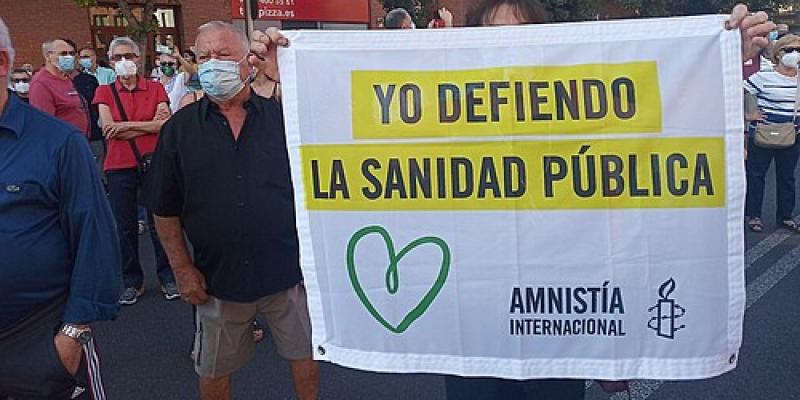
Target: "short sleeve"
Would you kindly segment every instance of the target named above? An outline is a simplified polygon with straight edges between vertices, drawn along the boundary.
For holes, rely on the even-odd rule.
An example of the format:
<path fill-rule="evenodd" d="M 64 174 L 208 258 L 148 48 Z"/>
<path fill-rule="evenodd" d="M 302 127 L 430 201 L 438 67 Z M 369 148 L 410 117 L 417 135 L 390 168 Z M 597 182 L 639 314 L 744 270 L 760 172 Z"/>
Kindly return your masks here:
<path fill-rule="evenodd" d="M 177 137 L 178 131 L 173 120 L 169 120 L 162 128 L 159 137 L 159 141 L 153 156 L 151 169 L 147 182 L 147 186 L 143 191 L 147 208 L 154 214 L 161 217 L 179 217 L 183 208 L 183 196 L 180 183 L 181 179 L 180 161 L 177 146 Z"/>
<path fill-rule="evenodd" d="M 111 107 L 113 103 L 112 95 L 110 85 L 102 85 L 97 87 L 93 101 L 93 104 L 96 105 L 103 104 L 107 105 Z"/>

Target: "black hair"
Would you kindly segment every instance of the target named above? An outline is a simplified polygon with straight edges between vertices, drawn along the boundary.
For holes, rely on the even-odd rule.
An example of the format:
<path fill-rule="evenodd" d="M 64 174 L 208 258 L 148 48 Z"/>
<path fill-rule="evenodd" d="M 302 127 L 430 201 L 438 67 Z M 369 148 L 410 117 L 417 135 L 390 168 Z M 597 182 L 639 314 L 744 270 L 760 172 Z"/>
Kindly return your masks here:
<path fill-rule="evenodd" d="M 525 24 L 534 24 L 551 22 L 550 14 L 538 0 L 481 0 L 467 15 L 467 26 L 482 26 L 486 25 L 487 21 L 492 18 L 500 6 L 506 5 L 514 9 L 516 16 Z"/>

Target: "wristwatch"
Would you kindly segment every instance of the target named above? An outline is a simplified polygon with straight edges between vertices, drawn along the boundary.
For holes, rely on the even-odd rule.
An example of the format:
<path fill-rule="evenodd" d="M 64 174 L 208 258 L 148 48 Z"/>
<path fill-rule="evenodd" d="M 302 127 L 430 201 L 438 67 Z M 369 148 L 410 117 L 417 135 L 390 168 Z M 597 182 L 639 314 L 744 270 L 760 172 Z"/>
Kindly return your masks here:
<path fill-rule="evenodd" d="M 88 344 L 92 337 L 91 328 L 80 328 L 70 324 L 64 324 L 60 330 L 61 333 L 77 341 L 82 345 Z"/>

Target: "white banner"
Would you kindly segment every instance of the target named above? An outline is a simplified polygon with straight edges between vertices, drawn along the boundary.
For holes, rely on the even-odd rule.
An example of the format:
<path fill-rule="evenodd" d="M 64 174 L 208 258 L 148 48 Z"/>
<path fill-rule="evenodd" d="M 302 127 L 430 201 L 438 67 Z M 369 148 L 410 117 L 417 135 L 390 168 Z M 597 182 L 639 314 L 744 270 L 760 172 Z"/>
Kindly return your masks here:
<path fill-rule="evenodd" d="M 700 379 L 735 369 L 740 345 L 744 307 L 743 204 L 744 194 L 740 34 L 724 30 L 724 16 L 701 17 L 469 29 L 349 32 L 287 32 L 292 45 L 280 52 L 287 136 L 295 190 L 302 263 L 308 293 L 316 358 L 359 369 L 392 372 L 423 372 L 513 378 Z"/>

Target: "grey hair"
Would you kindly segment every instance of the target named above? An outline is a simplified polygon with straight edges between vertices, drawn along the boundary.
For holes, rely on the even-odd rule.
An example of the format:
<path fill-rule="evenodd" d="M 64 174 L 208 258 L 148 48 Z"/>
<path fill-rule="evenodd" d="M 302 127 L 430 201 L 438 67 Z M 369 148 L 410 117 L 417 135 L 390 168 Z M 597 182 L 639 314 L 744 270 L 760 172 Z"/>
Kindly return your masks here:
<path fill-rule="evenodd" d="M 203 34 L 210 31 L 222 30 L 231 32 L 239 38 L 242 50 L 246 55 L 250 50 L 250 41 L 242 30 L 230 23 L 216 20 L 205 23 L 198 28 L 197 33 L 197 37 L 199 37 Z M 197 40 L 195 44 L 197 47 Z"/>
<path fill-rule="evenodd" d="M 15 56 L 15 51 L 12 44 L 8 28 L 4 22 L 2 18 L 0 18 L 0 48 L 6 51 L 9 57 L 10 65 L 13 65 L 14 60 Z"/>
<path fill-rule="evenodd" d="M 406 18 L 410 18 L 408 11 L 402 8 L 395 8 L 387 13 L 384 19 L 384 27 L 387 29 L 401 29 L 402 25 Z"/>
<path fill-rule="evenodd" d="M 130 38 L 126 36 L 117 37 L 110 43 L 107 55 L 110 60 L 112 58 L 114 49 L 118 46 L 122 45 L 131 47 L 133 49 L 133 53 L 137 56 L 141 55 L 139 47 L 137 43 Z"/>
<path fill-rule="evenodd" d="M 45 58 L 48 54 L 52 49 L 55 40 L 49 40 L 42 43 L 42 53 Z"/>

